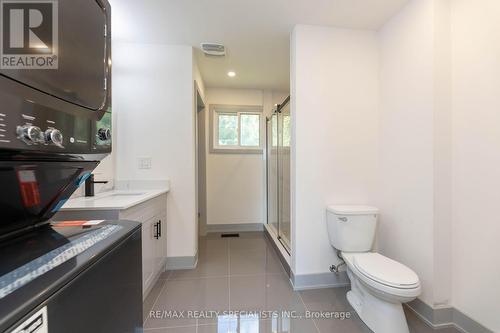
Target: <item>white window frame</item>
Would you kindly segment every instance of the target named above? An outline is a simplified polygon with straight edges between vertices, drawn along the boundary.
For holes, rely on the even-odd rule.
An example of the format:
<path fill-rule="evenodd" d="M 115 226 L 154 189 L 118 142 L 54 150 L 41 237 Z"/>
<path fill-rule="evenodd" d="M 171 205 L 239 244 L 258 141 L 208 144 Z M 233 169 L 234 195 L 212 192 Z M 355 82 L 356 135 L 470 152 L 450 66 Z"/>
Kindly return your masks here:
<path fill-rule="evenodd" d="M 226 105 L 210 105 L 210 153 L 217 153 L 242 154 L 262 154 L 264 149 L 265 139 L 265 120 L 262 106 L 248 106 Z M 219 115 L 225 115 L 223 114 L 237 115 L 238 119 L 237 136 L 238 134 L 238 145 L 233 146 L 219 145 L 218 121 Z M 255 115 L 259 115 L 259 146 L 241 146 L 241 116 L 246 114 Z"/>

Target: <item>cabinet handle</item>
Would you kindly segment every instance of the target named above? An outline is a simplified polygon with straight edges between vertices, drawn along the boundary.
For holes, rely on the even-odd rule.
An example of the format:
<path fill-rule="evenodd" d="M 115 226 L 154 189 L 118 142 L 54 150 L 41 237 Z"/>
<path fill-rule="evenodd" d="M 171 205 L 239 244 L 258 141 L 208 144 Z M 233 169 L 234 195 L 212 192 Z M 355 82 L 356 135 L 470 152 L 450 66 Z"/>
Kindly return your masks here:
<path fill-rule="evenodd" d="M 154 225 L 154 237 L 155 239 L 159 239 L 160 234 L 159 231 L 159 225 L 160 224 L 156 223 Z"/>
<path fill-rule="evenodd" d="M 162 237 L 162 229 L 161 220 L 159 220 L 158 223 L 158 231 L 159 237 Z"/>

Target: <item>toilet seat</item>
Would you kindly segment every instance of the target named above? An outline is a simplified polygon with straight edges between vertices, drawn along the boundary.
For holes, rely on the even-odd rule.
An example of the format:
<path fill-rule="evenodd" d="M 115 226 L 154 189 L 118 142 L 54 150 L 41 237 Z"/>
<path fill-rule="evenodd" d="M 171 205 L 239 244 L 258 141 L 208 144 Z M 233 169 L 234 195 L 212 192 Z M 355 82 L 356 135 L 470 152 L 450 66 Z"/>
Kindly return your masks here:
<path fill-rule="evenodd" d="M 353 264 L 363 275 L 376 282 L 393 288 L 404 289 L 413 289 L 419 286 L 419 278 L 411 269 L 400 263 L 377 253 L 365 253 L 361 254 L 358 254 L 354 256 Z"/>
<path fill-rule="evenodd" d="M 363 253 L 347 253 L 343 252 L 342 255 L 351 271 L 366 285 L 379 293 L 407 299 L 415 298 L 420 294 L 421 290 L 420 282 L 417 275 L 410 269 L 402 264 L 376 253 L 369 252 Z M 401 276 L 399 273 L 403 273 Z"/>

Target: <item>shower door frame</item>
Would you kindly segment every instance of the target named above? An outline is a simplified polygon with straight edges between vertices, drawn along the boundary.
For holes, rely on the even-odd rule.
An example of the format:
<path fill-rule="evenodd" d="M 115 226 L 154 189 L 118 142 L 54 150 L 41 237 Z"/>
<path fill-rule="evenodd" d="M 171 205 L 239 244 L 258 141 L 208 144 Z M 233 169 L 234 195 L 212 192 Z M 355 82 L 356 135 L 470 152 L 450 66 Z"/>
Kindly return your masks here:
<path fill-rule="evenodd" d="M 282 180 L 280 183 L 280 176 L 283 176 L 280 172 L 280 145 L 283 145 L 283 137 L 280 141 L 280 132 L 279 128 L 280 124 L 280 120 L 279 116 L 281 113 L 283 108 L 290 103 L 290 96 L 288 96 L 282 103 L 277 105 L 276 109 L 271 116 L 266 118 L 266 196 L 266 214 L 267 224 L 273 229 L 272 223 L 269 220 L 270 209 L 269 204 L 269 182 L 270 184 L 269 166 L 271 162 L 270 154 L 271 154 L 269 143 L 271 144 L 271 149 L 273 144 L 272 129 L 272 122 L 273 116 L 276 116 L 277 144 L 276 173 L 276 196 L 277 226 L 275 232 L 276 232 L 276 236 L 282 246 L 289 255 L 291 254 L 291 232 L 289 235 L 288 243 L 281 235 L 280 229 L 282 216 L 281 211 L 282 206 L 280 200 L 281 200 L 280 193 L 280 187 L 282 187 Z M 271 133 L 269 133 L 269 126 L 271 126 Z"/>

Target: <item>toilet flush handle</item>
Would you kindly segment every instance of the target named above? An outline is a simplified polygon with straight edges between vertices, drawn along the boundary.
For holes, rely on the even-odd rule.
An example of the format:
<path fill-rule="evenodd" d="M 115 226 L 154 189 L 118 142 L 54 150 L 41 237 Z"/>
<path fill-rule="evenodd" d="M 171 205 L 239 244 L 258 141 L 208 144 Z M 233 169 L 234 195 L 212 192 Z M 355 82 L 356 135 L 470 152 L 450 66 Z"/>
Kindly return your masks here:
<path fill-rule="evenodd" d="M 348 220 L 348 218 L 346 217 L 338 217 L 339 220 L 343 222 L 347 222 Z"/>

